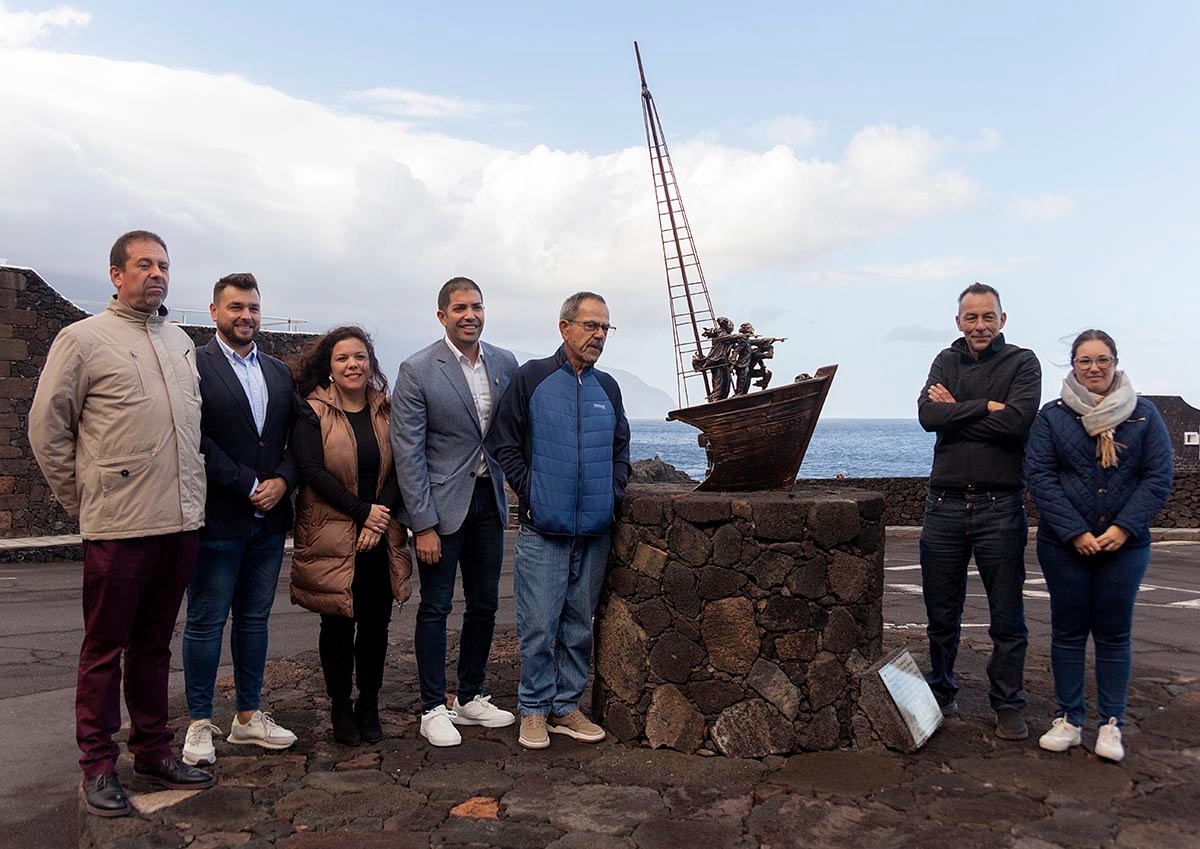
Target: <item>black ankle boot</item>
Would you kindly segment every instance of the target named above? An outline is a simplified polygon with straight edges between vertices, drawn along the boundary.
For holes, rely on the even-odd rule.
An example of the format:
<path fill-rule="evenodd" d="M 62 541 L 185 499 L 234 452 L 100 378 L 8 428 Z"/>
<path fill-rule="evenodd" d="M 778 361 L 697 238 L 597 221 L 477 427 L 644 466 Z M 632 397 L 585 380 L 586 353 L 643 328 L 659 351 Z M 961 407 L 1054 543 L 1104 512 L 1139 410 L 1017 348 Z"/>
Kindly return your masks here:
<path fill-rule="evenodd" d="M 335 741 L 348 746 L 359 746 L 362 739 L 355 720 L 355 713 L 353 702 L 348 699 L 343 700 L 339 699 L 334 701 L 331 708 L 331 719 Z"/>
<path fill-rule="evenodd" d="M 362 742 L 370 744 L 375 743 L 382 739 L 383 735 L 378 712 L 378 695 L 365 695 L 361 693 L 355 705 L 355 720 Z"/>

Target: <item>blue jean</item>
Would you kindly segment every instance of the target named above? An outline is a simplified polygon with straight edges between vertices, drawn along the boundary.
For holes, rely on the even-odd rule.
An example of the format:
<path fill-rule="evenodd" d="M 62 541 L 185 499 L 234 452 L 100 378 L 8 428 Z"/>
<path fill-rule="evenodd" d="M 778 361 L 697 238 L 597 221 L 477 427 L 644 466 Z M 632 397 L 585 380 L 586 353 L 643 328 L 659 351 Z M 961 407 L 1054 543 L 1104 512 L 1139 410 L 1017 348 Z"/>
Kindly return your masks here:
<path fill-rule="evenodd" d="M 1087 638 L 1091 634 L 1095 649 L 1095 671 L 1099 717 L 1102 724 L 1114 716 L 1123 726 L 1131 671 L 1131 635 L 1135 597 L 1150 560 L 1150 547 L 1125 548 L 1083 557 L 1073 549 L 1038 539 L 1037 554 L 1050 596 L 1051 612 L 1051 659 L 1060 716 L 1066 716 L 1071 725 L 1082 726 L 1086 719 L 1085 684 L 1085 661 Z"/>
<path fill-rule="evenodd" d="M 564 716 L 576 710 L 585 687 L 590 663 L 593 635 L 593 618 L 605 576 L 610 542 L 609 534 L 596 537 L 543 535 L 522 524 L 517 537 L 514 560 L 515 615 L 521 656 L 521 678 L 518 690 L 518 707 L 522 715 L 547 714 L 552 710 L 556 716 Z"/>
<path fill-rule="evenodd" d="M 452 608 L 456 571 L 461 570 L 465 604 L 460 640 L 456 692 L 460 703 L 465 703 L 483 692 L 498 605 L 499 583 L 504 552 L 503 522 L 498 512 L 491 480 L 484 477 L 477 482 L 470 507 L 462 526 L 455 532 L 441 537 L 441 558 L 437 564 L 418 563 L 420 582 L 420 602 L 417 610 L 414 643 L 421 693 L 421 711 L 426 712 L 445 702 L 446 686 L 446 622 Z"/>
<path fill-rule="evenodd" d="M 930 670 L 925 677 L 940 704 L 945 705 L 955 698 L 958 688 L 954 675 L 967 585 L 967 566 L 973 554 L 989 602 L 989 634 L 994 647 L 987 667 L 991 708 L 1024 709 L 1023 674 L 1028 637 L 1023 608 L 1024 557 L 1028 528 L 1022 492 L 1012 491 L 985 492 L 930 490 L 927 496 L 920 546 L 921 573 L 930 649 Z"/>
<path fill-rule="evenodd" d="M 223 629 L 232 609 L 232 620 L 230 648 L 233 661 L 237 711 L 259 710 L 268 642 L 268 619 L 274 601 L 284 550 L 284 535 L 262 531 L 262 519 L 254 518 L 248 534 L 228 539 L 201 539 L 197 567 L 187 590 L 186 620 L 182 642 L 182 657 L 189 714 L 192 719 L 211 718 L 215 681 L 221 655 Z"/>

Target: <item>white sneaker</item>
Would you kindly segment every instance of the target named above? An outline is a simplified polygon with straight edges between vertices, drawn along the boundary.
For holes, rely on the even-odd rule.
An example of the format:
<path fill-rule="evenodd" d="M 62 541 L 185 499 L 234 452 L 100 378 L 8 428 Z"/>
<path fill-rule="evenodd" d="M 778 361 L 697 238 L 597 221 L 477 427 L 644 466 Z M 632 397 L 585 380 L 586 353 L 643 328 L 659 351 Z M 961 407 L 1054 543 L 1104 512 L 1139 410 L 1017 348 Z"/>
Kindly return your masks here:
<path fill-rule="evenodd" d="M 248 723 L 240 724 L 235 714 L 227 742 L 234 744 L 251 744 L 275 750 L 288 748 L 297 742 L 297 737 L 293 732 L 277 724 L 267 712 L 259 710 L 254 712 Z"/>
<path fill-rule="evenodd" d="M 508 727 L 516 721 L 513 713 L 499 708 L 491 704 L 491 696 L 486 696 L 477 695 L 463 706 L 456 696 L 452 705 L 452 720 L 455 725 L 467 725 L 494 728 Z"/>
<path fill-rule="evenodd" d="M 1040 737 L 1039 746 L 1045 750 L 1055 752 L 1063 752 L 1072 747 L 1080 745 L 1082 741 L 1081 728 L 1071 724 L 1066 717 L 1060 716 L 1053 720 L 1051 728 Z"/>
<path fill-rule="evenodd" d="M 182 752 L 182 760 L 187 764 L 193 766 L 205 766 L 213 764 L 216 759 L 215 748 L 213 744 L 213 733 L 222 734 L 221 729 L 213 724 L 210 719 L 206 718 L 192 721 L 188 727 Z"/>
<path fill-rule="evenodd" d="M 461 744 L 461 735 L 454 726 L 458 714 L 449 710 L 443 705 L 439 706 L 423 714 L 420 724 L 419 734 L 428 740 L 433 746 L 444 747 L 455 746 Z"/>
<path fill-rule="evenodd" d="M 1125 756 L 1125 752 L 1122 742 L 1122 734 L 1115 717 L 1110 717 L 1107 723 L 1099 728 L 1097 739 L 1093 752 L 1100 757 L 1115 762 L 1121 762 Z"/>

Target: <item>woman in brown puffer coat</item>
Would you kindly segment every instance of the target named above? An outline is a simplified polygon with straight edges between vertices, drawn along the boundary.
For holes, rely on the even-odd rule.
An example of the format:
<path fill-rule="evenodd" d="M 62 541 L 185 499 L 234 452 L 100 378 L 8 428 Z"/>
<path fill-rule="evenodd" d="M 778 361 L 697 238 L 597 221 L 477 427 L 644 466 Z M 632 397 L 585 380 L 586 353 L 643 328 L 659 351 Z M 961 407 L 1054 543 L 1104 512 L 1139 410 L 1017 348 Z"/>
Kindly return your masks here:
<path fill-rule="evenodd" d="M 316 340 L 298 369 L 297 391 L 300 398 L 292 442 L 302 481 L 298 496 L 291 584 L 291 601 L 321 614 L 320 657 L 330 701 L 334 739 L 348 745 L 377 742 L 382 736 L 378 707 L 393 599 L 402 603 L 410 597 L 411 562 L 407 547 L 407 529 L 393 518 L 401 504 L 389 438 L 390 397 L 369 336 L 360 327 L 338 327 Z M 358 702 L 352 702 L 352 679 L 357 676 Z"/>

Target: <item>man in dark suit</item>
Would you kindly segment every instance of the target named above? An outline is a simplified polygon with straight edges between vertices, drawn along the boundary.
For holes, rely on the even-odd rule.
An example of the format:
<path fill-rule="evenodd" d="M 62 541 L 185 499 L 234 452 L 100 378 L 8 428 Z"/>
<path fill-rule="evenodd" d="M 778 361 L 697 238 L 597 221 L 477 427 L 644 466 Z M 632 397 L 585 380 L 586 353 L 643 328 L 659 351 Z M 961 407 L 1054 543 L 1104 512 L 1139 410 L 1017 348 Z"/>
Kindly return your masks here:
<path fill-rule="evenodd" d="M 399 369 L 392 406 L 391 440 L 407 522 L 414 532 L 421 593 L 414 640 L 421 692 L 420 734 L 436 746 L 454 746 L 462 741 L 456 725 L 509 726 L 515 721 L 514 713 L 495 707 L 483 692 L 494 629 L 507 511 L 503 471 L 483 447 L 493 410 L 518 366 L 512 352 L 479 341 L 484 324 L 483 298 L 478 286 L 466 277 L 454 277 L 439 291 L 437 317 L 446 330 L 445 336 L 407 359 Z M 456 698 L 449 710 L 446 705 L 446 620 L 451 610 L 456 572 L 461 569 L 465 603 L 458 662 Z"/>
<path fill-rule="evenodd" d="M 208 483 L 206 522 L 201 534 L 199 563 L 187 591 L 187 615 L 182 646 L 187 700 L 191 721 L 183 749 L 183 761 L 196 765 L 212 764 L 216 757 L 211 735 L 221 732 L 212 722 L 212 701 L 225 623 L 232 609 L 231 641 L 237 708 L 227 742 L 280 750 L 292 746 L 298 738 L 261 710 L 261 693 L 268 641 L 268 622 L 282 561 L 285 536 L 292 525 L 291 491 L 297 483 L 297 469 L 286 447 L 292 424 L 293 377 L 286 364 L 259 351 L 254 340 L 261 323 L 259 286 L 251 273 L 224 276 L 215 285 L 210 312 L 218 330 L 208 344 L 196 352 L 202 399 L 201 444 Z"/>

